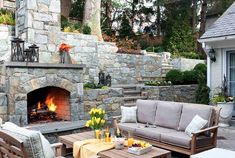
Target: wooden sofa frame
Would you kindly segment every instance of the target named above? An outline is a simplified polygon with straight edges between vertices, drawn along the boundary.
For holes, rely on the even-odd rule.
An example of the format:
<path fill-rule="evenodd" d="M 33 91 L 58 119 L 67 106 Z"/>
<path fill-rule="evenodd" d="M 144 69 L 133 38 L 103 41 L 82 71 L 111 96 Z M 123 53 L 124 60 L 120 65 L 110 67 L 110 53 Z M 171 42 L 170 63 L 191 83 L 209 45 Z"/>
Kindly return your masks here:
<path fill-rule="evenodd" d="M 0 158 L 28 158 L 26 154 L 26 153 L 23 142 L 22 140 L 18 139 L 11 135 L 3 131 L 0 131 Z M 54 150 L 57 157 L 58 156 L 57 158 L 63 158 L 59 155 L 61 155 L 62 147 L 62 143 L 54 143 L 56 144 L 51 144 L 51 146 Z"/>
<path fill-rule="evenodd" d="M 210 149 L 215 148 L 217 144 L 217 134 L 218 130 L 219 116 L 221 108 L 217 107 L 213 107 L 213 114 L 212 118 L 213 122 L 211 127 L 203 129 L 193 133 L 192 138 L 191 145 L 190 149 L 185 148 L 166 143 L 161 142 L 152 140 L 143 136 L 134 134 L 134 138 L 137 139 L 143 140 L 148 142 L 154 146 L 176 152 L 188 155 L 192 155 L 196 153 L 204 151 Z M 208 133 L 209 132 L 212 138 L 211 144 L 205 147 L 197 147 L 196 144 L 197 137 L 201 135 L 202 134 Z M 116 116 L 112 118 L 114 119 L 114 125 L 116 126 L 118 121 L 121 116 Z"/>

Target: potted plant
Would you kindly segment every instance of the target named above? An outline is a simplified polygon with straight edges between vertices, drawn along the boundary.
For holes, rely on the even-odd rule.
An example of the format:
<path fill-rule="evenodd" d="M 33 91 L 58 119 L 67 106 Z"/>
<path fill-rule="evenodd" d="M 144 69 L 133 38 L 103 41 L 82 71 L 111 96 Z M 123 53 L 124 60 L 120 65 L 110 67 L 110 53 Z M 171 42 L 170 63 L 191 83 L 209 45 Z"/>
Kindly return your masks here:
<path fill-rule="evenodd" d="M 213 96 L 212 100 L 211 98 L 212 103 L 216 104 L 217 106 L 221 108 L 220 114 L 219 125 L 221 127 L 228 127 L 231 120 L 233 111 L 234 104 L 233 100 L 235 99 L 233 97 L 228 95 L 228 89 L 226 77 L 224 75 L 224 79 L 222 83 L 222 87 L 219 87 L 220 91 L 221 92 L 219 92 Z"/>

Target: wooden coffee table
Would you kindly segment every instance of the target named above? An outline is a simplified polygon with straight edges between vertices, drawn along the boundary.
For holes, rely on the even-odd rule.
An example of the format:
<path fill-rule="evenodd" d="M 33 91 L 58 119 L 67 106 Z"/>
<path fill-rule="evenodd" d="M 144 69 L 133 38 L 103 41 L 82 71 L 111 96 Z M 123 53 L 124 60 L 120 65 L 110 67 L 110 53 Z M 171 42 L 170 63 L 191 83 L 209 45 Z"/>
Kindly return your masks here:
<path fill-rule="evenodd" d="M 127 152 L 127 148 L 120 150 L 113 149 L 105 151 L 98 153 L 99 156 L 105 158 L 171 158 L 171 152 L 166 150 L 155 147 L 153 147 L 151 151 L 139 156 Z M 92 139 L 94 136 L 94 132 L 92 131 L 88 131 L 90 132 L 85 132 L 74 134 L 67 135 L 63 136 L 59 136 L 59 140 L 63 145 L 63 150 L 62 154 L 65 154 L 65 149 L 68 148 L 73 148 L 73 143 L 77 141 L 83 141 L 81 140 Z"/>

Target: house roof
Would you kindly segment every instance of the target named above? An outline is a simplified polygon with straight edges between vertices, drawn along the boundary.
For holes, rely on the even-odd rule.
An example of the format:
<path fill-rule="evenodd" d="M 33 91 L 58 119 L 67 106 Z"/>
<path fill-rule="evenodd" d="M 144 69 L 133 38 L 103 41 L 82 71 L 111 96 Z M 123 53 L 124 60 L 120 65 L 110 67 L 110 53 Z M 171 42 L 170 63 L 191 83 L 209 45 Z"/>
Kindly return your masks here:
<path fill-rule="evenodd" d="M 213 38 L 221 37 L 235 35 L 235 1 L 225 12 L 217 21 L 210 26 L 206 32 L 202 35 L 200 39 L 204 39 Z"/>

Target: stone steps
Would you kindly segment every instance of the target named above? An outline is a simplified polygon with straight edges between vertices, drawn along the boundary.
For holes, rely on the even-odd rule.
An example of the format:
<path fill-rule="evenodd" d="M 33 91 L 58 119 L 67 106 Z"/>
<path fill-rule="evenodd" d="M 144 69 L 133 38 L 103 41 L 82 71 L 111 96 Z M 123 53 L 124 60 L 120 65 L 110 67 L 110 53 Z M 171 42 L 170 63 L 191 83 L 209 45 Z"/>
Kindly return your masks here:
<path fill-rule="evenodd" d="M 131 106 L 135 106 L 136 104 L 136 100 L 139 99 L 147 99 L 147 96 L 141 96 L 141 89 L 138 88 L 138 85 L 117 85 L 114 87 L 123 88 L 124 96 L 124 106 L 131 107 Z"/>
<path fill-rule="evenodd" d="M 138 99 L 147 99 L 149 97 L 145 96 L 127 96 L 129 97 L 124 97 L 124 101 L 136 101 Z"/>

